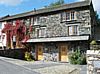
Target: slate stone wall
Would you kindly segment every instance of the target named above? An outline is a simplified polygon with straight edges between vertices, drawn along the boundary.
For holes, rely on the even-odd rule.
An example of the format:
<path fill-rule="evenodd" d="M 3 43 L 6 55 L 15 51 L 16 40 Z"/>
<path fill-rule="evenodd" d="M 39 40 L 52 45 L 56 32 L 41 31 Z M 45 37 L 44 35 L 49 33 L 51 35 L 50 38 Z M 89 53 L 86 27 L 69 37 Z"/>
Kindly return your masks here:
<path fill-rule="evenodd" d="M 66 22 L 62 22 L 62 21 L 61 13 L 63 12 L 59 13 L 58 13 L 50 15 L 43 16 L 41 15 L 38 20 L 38 25 L 39 25 L 38 28 L 43 27 L 45 26 L 46 28 L 46 33 L 44 37 L 55 37 L 68 36 L 68 26 L 74 25 L 78 25 L 79 29 L 78 27 L 79 33 L 79 35 L 90 34 L 91 36 L 91 21 L 90 14 L 90 10 L 84 10 L 80 11 L 76 11 L 76 18 L 78 19 L 70 21 L 68 23 L 68 21 Z M 35 32 L 33 35 L 31 34 L 32 37 L 36 37 L 36 36 Z M 38 26 L 35 27 L 36 29 L 37 27 Z M 37 34 L 36 30 L 35 31 Z"/>
<path fill-rule="evenodd" d="M 87 50 L 87 74 L 100 74 L 100 50 Z"/>

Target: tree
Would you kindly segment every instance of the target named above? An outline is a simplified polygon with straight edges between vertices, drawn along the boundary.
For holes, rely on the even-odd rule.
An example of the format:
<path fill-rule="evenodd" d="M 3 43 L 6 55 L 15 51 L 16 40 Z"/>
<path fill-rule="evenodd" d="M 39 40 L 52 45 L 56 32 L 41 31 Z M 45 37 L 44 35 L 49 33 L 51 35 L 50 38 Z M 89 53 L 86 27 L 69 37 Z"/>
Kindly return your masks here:
<path fill-rule="evenodd" d="M 97 15 L 97 11 L 95 11 L 95 17 L 97 25 L 98 26 L 100 26 L 100 19 L 98 13 Z"/>
<path fill-rule="evenodd" d="M 53 7 L 61 5 L 65 3 L 64 0 L 59 0 L 55 2 L 50 4 L 48 7 Z"/>

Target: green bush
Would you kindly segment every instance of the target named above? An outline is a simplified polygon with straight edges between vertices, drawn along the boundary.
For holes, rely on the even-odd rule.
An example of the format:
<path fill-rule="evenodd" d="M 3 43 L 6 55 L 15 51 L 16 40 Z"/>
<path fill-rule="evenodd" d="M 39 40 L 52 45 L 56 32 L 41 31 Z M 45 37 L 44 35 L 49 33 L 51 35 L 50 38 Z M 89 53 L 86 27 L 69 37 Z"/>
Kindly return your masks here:
<path fill-rule="evenodd" d="M 97 44 L 96 40 L 92 40 L 90 43 L 90 45 L 96 45 Z"/>
<path fill-rule="evenodd" d="M 25 52 L 25 60 L 28 61 L 32 61 L 31 56 L 32 55 L 28 52 Z"/>
<path fill-rule="evenodd" d="M 71 64 L 77 64 L 81 65 L 86 64 L 86 56 L 80 52 L 79 48 L 78 50 L 77 50 L 70 55 L 69 58 Z"/>

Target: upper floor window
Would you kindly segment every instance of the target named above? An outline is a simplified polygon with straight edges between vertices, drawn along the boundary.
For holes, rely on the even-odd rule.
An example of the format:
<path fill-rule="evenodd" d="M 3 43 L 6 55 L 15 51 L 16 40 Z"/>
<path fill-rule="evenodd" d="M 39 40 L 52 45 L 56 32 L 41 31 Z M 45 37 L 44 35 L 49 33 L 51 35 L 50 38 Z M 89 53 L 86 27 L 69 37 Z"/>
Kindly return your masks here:
<path fill-rule="evenodd" d="M 74 20 L 75 18 L 75 12 L 71 12 L 70 14 L 71 16 L 71 20 Z"/>
<path fill-rule="evenodd" d="M 29 26 L 31 22 L 30 18 L 26 19 L 25 20 L 25 25 L 28 26 Z"/>
<path fill-rule="evenodd" d="M 13 25 L 15 26 L 16 25 L 16 21 L 13 21 Z"/>
<path fill-rule="evenodd" d="M 34 25 L 39 25 L 40 17 L 36 16 L 38 17 L 34 17 Z"/>
<path fill-rule="evenodd" d="M 76 25 L 71 25 L 73 26 L 68 26 L 68 34 L 71 35 L 78 35 L 78 26 Z"/>
<path fill-rule="evenodd" d="M 67 21 L 76 20 L 76 12 L 74 11 L 68 11 L 70 12 L 65 12 L 61 13 L 61 20 L 63 21 Z"/>
<path fill-rule="evenodd" d="M 66 20 L 70 20 L 70 12 L 67 12 L 66 15 Z"/>
<path fill-rule="evenodd" d="M 45 16 L 41 17 L 40 18 L 40 23 L 46 23 L 47 21 L 47 17 Z"/>

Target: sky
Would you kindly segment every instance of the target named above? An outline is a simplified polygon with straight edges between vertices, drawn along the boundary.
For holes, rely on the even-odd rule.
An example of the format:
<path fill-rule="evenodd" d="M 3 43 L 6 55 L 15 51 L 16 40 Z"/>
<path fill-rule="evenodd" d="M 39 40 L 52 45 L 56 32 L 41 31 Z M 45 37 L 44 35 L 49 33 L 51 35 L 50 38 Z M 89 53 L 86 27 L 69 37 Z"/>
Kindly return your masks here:
<path fill-rule="evenodd" d="M 43 6 L 48 6 L 50 3 L 58 1 L 56 0 L 0 0 L 0 17 L 1 17 L 5 16 L 9 14 L 9 15 L 13 15 L 25 12 L 30 11 L 35 9 L 33 8 L 37 9 L 45 7 Z M 99 2 L 100 0 L 92 0 L 94 8 L 97 12 L 99 15 L 100 18 L 100 6 Z M 67 3 L 71 3 L 80 1 L 84 1 L 82 0 L 64 0 L 66 4 Z"/>

